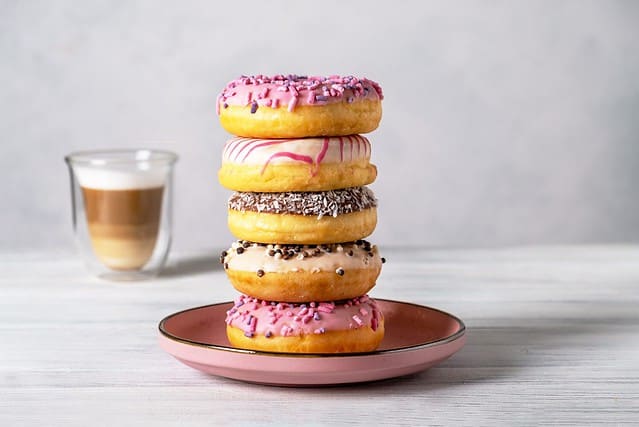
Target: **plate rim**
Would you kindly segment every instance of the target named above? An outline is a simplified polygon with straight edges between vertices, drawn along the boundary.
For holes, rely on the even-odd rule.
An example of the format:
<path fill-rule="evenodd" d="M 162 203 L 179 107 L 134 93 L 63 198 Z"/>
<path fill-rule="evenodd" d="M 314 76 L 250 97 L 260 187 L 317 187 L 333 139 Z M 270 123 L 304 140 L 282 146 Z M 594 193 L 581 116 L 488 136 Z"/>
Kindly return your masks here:
<path fill-rule="evenodd" d="M 431 341 L 407 346 L 364 352 L 334 353 L 301 353 L 275 352 L 256 350 L 243 349 L 234 347 L 195 341 L 179 337 L 168 332 L 165 327 L 166 322 L 175 317 L 187 312 L 233 303 L 233 301 L 227 301 L 188 308 L 165 316 L 158 324 L 158 329 L 161 336 L 169 340 L 182 344 L 205 349 L 223 351 L 238 354 L 285 358 L 328 358 L 374 356 L 398 353 L 410 351 L 414 351 L 447 344 L 456 341 L 465 335 L 466 331 L 466 325 L 460 318 L 454 315 L 440 309 L 411 302 L 400 301 L 382 298 L 373 298 L 377 301 L 382 301 L 390 303 L 405 305 L 410 305 L 422 309 L 434 311 L 452 318 L 459 326 L 458 330 L 454 333 L 448 336 Z"/>

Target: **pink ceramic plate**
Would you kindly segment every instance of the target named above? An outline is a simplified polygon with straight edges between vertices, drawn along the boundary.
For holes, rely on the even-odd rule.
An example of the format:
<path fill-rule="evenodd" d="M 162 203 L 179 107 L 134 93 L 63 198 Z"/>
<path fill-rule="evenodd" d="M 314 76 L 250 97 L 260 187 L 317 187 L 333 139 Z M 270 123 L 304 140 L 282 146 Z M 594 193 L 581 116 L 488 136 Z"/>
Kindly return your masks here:
<path fill-rule="evenodd" d="M 365 353 L 315 354 L 274 353 L 233 348 L 226 338 L 225 312 L 233 305 L 229 302 L 189 309 L 168 316 L 159 323 L 161 347 L 186 365 L 207 373 L 250 382 L 278 385 L 301 386 L 330 385 L 378 380 L 411 374 L 424 370 L 448 358 L 462 347 L 465 341 L 465 326 L 461 320 L 445 312 L 432 308 L 409 303 L 377 299 L 385 318 L 385 337 L 378 351 Z"/>

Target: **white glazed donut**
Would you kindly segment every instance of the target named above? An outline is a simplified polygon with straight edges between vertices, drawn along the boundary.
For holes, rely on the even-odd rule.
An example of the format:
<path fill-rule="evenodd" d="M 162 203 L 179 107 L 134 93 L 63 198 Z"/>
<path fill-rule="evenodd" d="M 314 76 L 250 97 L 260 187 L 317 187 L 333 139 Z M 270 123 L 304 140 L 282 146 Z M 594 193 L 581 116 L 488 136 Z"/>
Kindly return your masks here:
<path fill-rule="evenodd" d="M 360 186 L 372 183 L 376 177 L 376 167 L 370 163 L 371 147 L 367 138 L 359 135 L 350 136 L 297 139 L 260 139 L 237 137 L 228 141 L 224 148 L 221 168 L 218 174 L 221 185 L 235 191 L 274 192 L 299 191 L 320 191 Z"/>
<path fill-rule="evenodd" d="M 261 299 L 294 302 L 339 300 L 353 298 L 365 294 L 374 287 L 381 270 L 382 264 L 385 260 L 381 258 L 377 247 L 364 240 L 353 242 L 323 245 L 291 245 L 263 244 L 245 241 L 236 241 L 228 250 L 223 252 L 220 259 L 233 286 L 240 292 Z"/>

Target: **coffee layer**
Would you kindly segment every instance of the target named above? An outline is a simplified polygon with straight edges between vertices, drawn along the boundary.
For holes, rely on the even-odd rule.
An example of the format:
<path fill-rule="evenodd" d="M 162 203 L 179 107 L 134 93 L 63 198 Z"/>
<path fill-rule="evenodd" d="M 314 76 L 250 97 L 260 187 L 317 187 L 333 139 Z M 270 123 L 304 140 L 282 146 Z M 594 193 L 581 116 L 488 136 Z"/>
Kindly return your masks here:
<path fill-rule="evenodd" d="M 138 269 L 144 266 L 152 256 L 155 246 L 159 229 L 163 196 L 163 187 L 135 190 L 99 190 L 88 188 L 82 188 L 88 225 L 89 233 L 93 249 L 98 259 L 110 268 L 121 270 L 131 270 Z"/>

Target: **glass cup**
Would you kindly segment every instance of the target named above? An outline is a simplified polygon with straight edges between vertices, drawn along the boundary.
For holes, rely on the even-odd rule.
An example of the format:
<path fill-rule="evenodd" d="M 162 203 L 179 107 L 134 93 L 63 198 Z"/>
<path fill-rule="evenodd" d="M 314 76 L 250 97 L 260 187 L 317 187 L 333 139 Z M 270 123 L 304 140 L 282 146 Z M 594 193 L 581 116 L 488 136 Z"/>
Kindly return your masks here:
<path fill-rule="evenodd" d="M 77 152 L 64 157 L 70 172 L 72 200 L 73 226 L 76 243 L 90 270 L 100 277 L 115 280 L 136 280 L 154 277 L 159 273 L 167 258 L 171 242 L 171 234 L 173 186 L 172 182 L 173 168 L 178 156 L 172 152 L 141 149 L 129 150 L 116 150 Z"/>

